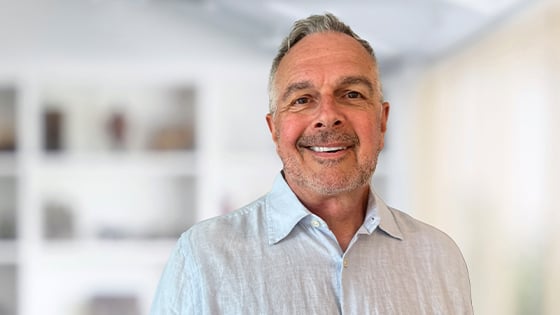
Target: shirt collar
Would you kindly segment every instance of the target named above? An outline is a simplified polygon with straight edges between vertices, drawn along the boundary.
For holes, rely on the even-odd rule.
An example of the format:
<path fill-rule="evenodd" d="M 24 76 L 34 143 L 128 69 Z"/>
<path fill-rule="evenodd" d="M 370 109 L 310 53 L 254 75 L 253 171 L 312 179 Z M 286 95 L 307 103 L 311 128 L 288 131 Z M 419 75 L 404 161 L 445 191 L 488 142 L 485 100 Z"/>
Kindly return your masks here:
<path fill-rule="evenodd" d="M 287 236 L 302 219 L 313 214 L 302 204 L 287 184 L 281 173 L 275 179 L 271 190 L 266 197 L 266 215 L 269 243 L 271 245 L 279 242 Z M 398 239 L 403 239 L 402 234 L 391 212 L 381 198 L 371 189 L 368 203 L 365 220 L 358 233 L 365 234 L 371 234 L 378 227 L 387 234 Z"/>
<path fill-rule="evenodd" d="M 386 204 L 376 193 L 372 191 L 374 197 L 378 215 L 380 220 L 379 225 L 379 229 L 383 231 L 392 237 L 400 240 L 404 240 L 403 234 L 400 229 L 396 221 L 392 211 L 391 212 Z"/>
<path fill-rule="evenodd" d="M 281 174 L 279 174 L 274 181 L 271 192 L 267 194 L 265 202 L 266 202 L 266 215 L 269 243 L 271 245 L 280 241 L 286 237 L 293 229 L 300 220 L 311 214 L 299 200 L 288 185 Z"/>
<path fill-rule="evenodd" d="M 370 235 L 378 226 L 380 222 L 380 218 L 378 212 L 376 198 L 374 191 L 370 190 L 368 198 L 368 204 L 366 209 L 366 213 L 363 224 L 358 231 L 358 234 L 366 234 Z"/>

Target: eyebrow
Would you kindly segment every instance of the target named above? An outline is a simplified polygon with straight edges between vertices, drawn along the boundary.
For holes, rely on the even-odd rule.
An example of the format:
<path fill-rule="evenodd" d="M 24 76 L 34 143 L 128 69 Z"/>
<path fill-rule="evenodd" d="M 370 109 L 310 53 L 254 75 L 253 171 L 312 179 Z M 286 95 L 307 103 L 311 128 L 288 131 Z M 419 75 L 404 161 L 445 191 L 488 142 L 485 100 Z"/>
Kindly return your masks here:
<path fill-rule="evenodd" d="M 338 85 L 340 86 L 351 85 L 363 85 L 367 87 L 368 91 L 372 94 L 374 93 L 374 86 L 370 79 L 364 76 L 346 76 L 348 77 L 344 77 L 338 81 Z"/>
<path fill-rule="evenodd" d="M 313 85 L 310 81 L 302 81 L 300 82 L 296 82 L 291 84 L 286 88 L 284 93 L 282 94 L 281 99 L 283 102 L 286 101 L 291 94 L 297 91 L 310 88 L 314 86 Z"/>

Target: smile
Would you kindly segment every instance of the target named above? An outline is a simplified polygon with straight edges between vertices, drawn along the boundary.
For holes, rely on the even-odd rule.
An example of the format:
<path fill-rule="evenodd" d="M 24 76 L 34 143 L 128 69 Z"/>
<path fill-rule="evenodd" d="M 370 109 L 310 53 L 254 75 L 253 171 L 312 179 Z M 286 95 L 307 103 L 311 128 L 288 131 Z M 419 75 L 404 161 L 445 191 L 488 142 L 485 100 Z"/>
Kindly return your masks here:
<path fill-rule="evenodd" d="M 344 146 L 336 147 L 323 147 L 315 146 L 311 146 L 307 148 L 315 152 L 323 152 L 332 153 L 347 149 L 349 147 L 342 147 Z"/>

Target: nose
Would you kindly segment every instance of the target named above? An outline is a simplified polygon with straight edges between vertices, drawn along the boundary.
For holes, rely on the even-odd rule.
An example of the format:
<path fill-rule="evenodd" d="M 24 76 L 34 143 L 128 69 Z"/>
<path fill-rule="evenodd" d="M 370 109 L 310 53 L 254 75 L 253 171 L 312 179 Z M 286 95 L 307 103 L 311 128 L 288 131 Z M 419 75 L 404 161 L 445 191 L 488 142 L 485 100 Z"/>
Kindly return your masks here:
<path fill-rule="evenodd" d="M 339 127 L 343 125 L 345 120 L 344 116 L 339 107 L 335 101 L 331 96 L 327 98 L 323 99 L 318 107 L 318 111 L 316 119 L 314 123 L 314 128 L 332 128 Z"/>

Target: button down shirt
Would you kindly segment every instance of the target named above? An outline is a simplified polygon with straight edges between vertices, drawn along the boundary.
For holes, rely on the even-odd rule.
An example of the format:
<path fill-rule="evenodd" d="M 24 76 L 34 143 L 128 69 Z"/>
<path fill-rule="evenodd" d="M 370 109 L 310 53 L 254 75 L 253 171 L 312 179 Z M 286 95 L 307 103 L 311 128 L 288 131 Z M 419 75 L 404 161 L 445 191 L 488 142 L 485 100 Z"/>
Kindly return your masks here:
<path fill-rule="evenodd" d="M 290 189 L 282 176 L 278 176 L 270 193 L 248 205 L 229 214 L 196 224 L 181 236 L 163 273 L 152 307 L 151 315 L 208 314 L 393 314 L 414 315 L 421 314 L 472 314 L 470 287 L 466 265 L 456 244 L 444 233 L 397 210 L 388 207 L 371 190 L 364 222 L 355 235 L 346 251 L 342 251 L 334 235 L 323 220 L 306 209 Z"/>

